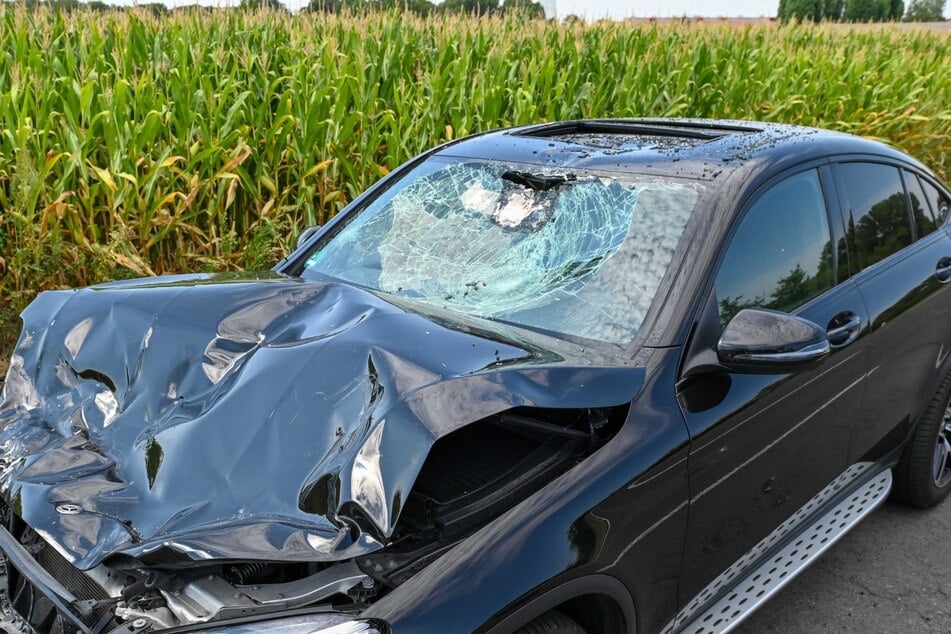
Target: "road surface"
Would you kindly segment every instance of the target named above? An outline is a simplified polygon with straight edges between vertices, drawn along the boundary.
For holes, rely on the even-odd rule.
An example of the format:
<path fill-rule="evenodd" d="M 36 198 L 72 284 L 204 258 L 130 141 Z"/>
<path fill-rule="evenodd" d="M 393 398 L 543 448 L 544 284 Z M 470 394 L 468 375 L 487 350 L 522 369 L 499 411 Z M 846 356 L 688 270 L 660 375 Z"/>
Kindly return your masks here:
<path fill-rule="evenodd" d="M 785 634 L 813 634 L 819 632 L 903 633 L 951 633 L 951 500 L 936 508 L 923 511 L 888 502 L 869 516 L 739 627 L 735 632 L 743 634 L 778 632 Z"/>

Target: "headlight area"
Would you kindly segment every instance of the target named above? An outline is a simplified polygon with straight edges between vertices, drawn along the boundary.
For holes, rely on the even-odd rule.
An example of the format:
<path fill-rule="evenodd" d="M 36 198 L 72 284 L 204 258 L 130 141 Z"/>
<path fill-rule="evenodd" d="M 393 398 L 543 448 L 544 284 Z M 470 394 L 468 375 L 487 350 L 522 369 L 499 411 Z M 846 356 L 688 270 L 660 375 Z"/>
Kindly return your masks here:
<path fill-rule="evenodd" d="M 387 634 L 390 628 L 383 622 L 376 620 L 355 620 L 352 616 L 337 614 L 314 614 L 281 618 L 231 624 L 216 624 L 208 629 L 190 629 L 186 631 L 204 634 L 376 634 Z"/>

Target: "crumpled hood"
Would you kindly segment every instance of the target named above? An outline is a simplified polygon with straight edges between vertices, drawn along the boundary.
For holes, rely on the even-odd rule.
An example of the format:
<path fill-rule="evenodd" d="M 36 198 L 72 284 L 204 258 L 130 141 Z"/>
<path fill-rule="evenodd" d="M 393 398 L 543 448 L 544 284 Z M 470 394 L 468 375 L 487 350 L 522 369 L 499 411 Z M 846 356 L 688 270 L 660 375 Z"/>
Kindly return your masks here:
<path fill-rule="evenodd" d="M 0 493 L 22 518 L 80 568 L 90 568 L 116 552 L 140 556 L 164 548 L 198 559 L 227 558 L 315 561 L 345 559 L 380 548 L 392 531 L 400 509 L 434 440 L 456 428 L 518 405 L 604 407 L 631 400 L 643 381 L 643 370 L 613 366 L 593 353 L 499 325 L 491 331 L 413 311 L 354 286 L 271 276 L 180 276 L 44 293 L 23 312 L 24 329 L 11 361 L 0 407 Z"/>

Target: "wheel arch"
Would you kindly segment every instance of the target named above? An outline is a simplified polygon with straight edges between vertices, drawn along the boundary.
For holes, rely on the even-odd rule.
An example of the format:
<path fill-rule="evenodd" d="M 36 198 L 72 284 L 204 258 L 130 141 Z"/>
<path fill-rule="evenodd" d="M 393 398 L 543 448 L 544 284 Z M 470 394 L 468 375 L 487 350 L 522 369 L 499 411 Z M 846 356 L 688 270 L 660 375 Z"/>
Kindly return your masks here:
<path fill-rule="evenodd" d="M 614 577 L 603 574 L 595 574 L 575 578 L 542 593 L 516 607 L 507 609 L 505 615 L 491 627 L 480 631 L 486 634 L 508 634 L 525 625 L 552 609 L 559 609 L 576 621 L 588 631 L 609 634 L 633 633 L 636 629 L 636 613 L 633 599 L 624 584 Z"/>
<path fill-rule="evenodd" d="M 925 416 L 929 405 L 941 389 L 942 385 L 951 375 L 951 351 L 949 351 L 936 370 L 913 414 L 909 415 L 907 424 L 902 427 L 902 440 L 898 452 L 899 456 L 903 455 Z"/>

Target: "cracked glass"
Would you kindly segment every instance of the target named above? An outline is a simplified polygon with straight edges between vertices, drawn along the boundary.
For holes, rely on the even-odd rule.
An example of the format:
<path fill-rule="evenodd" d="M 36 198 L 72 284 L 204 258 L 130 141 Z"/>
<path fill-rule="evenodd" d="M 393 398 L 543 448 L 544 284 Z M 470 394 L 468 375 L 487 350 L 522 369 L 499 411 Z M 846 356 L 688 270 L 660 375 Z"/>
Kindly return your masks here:
<path fill-rule="evenodd" d="M 355 216 L 307 260 L 304 275 L 314 271 L 361 286 L 477 317 L 499 320 L 551 332 L 612 343 L 626 343 L 634 338 L 660 284 L 703 186 L 694 182 L 634 175 L 610 175 L 499 162 L 432 158 L 419 166 Z"/>

